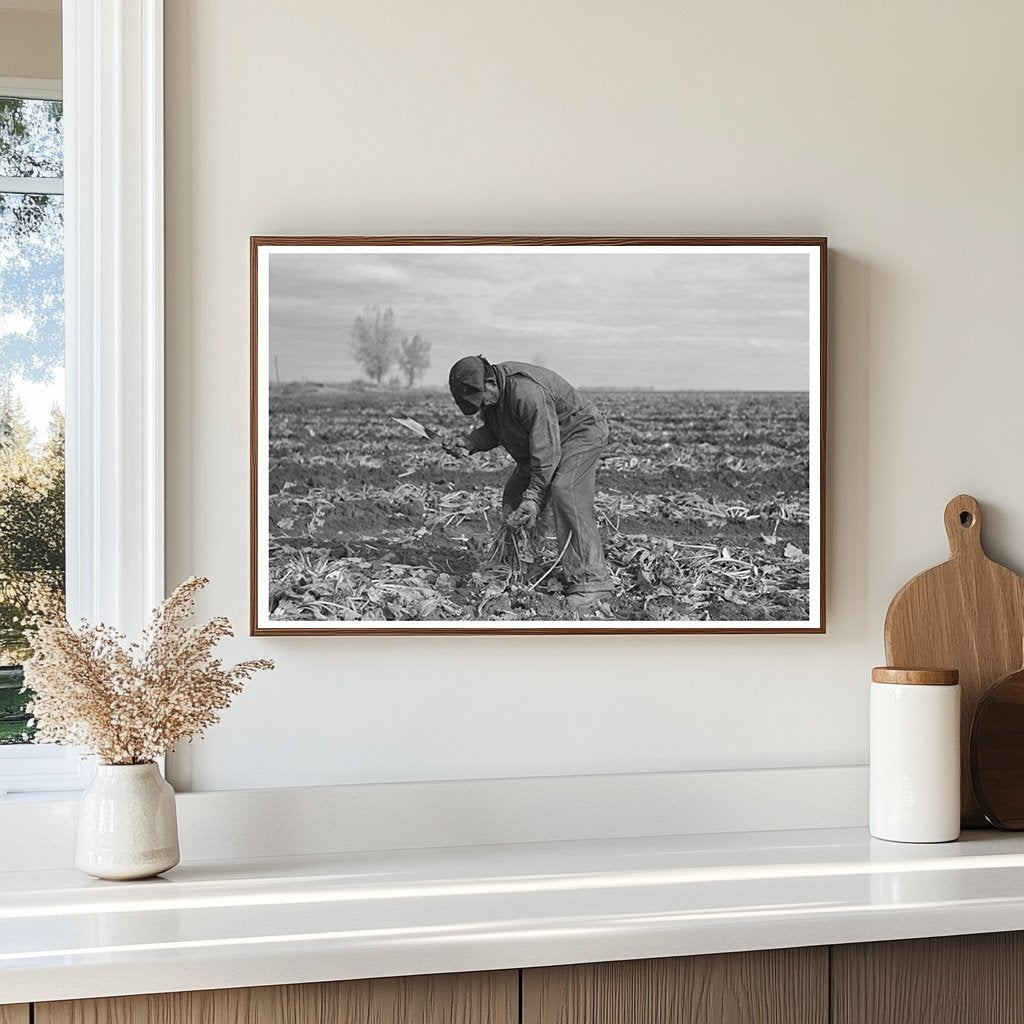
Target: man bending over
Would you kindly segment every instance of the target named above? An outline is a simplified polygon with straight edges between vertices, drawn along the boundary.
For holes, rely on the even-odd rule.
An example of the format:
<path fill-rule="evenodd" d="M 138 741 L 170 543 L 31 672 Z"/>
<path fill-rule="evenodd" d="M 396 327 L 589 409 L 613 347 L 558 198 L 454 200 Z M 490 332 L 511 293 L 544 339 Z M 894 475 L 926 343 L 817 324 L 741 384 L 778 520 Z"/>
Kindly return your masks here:
<path fill-rule="evenodd" d="M 565 550 L 561 563 L 568 604 L 579 609 L 591 605 L 611 594 L 612 585 L 605 559 L 595 512 L 596 467 L 609 439 L 605 419 L 594 403 L 581 395 L 561 376 L 540 366 L 517 362 L 491 364 L 482 356 L 465 356 L 452 366 L 448 380 L 452 396 L 465 416 L 479 414 L 484 424 L 446 447 L 453 455 L 486 451 L 502 445 L 517 463 L 503 491 L 503 515 L 510 524 L 533 528 L 545 505 L 552 508 L 559 551 Z"/>

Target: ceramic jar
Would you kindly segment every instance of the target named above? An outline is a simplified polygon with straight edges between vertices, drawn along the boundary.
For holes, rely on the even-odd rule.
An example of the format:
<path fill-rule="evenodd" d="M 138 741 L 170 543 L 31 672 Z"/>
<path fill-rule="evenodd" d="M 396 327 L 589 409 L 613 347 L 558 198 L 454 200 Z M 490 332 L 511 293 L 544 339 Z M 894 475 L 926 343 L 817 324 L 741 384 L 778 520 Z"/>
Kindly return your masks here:
<path fill-rule="evenodd" d="M 97 765 L 93 781 L 81 797 L 76 857 L 76 866 L 82 871 L 101 879 L 124 880 L 152 877 L 175 866 L 180 860 L 174 790 L 164 779 L 154 762 L 138 765 Z"/>
<path fill-rule="evenodd" d="M 870 704 L 870 833 L 874 838 L 909 843 L 947 842 L 958 838 L 960 831 L 961 746 L 960 689 L 956 670 L 875 668 L 872 673 Z"/>

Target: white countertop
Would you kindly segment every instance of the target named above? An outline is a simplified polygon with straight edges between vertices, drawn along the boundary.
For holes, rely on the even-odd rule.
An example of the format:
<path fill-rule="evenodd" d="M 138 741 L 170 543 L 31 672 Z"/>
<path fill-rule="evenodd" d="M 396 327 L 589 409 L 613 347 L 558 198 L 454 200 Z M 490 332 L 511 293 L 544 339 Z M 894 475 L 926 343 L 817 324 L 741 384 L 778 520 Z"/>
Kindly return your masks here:
<path fill-rule="evenodd" d="M 1024 929 L 1024 835 L 990 832 L 966 833 L 958 843 L 924 846 L 880 843 L 858 828 L 523 844 L 183 864 L 155 881 L 107 884 L 68 870 L 0 872 L 0 1003 L 531 966 Z"/>

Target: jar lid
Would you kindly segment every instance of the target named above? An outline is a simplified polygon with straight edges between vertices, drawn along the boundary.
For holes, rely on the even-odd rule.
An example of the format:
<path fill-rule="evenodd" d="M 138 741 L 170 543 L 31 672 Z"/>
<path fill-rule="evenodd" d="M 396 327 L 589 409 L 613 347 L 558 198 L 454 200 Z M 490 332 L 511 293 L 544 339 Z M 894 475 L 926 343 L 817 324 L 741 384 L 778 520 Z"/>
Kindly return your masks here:
<path fill-rule="evenodd" d="M 887 684 L 920 685 L 937 685 L 942 686 L 957 685 L 959 680 L 959 672 L 955 669 L 922 668 L 918 669 L 907 669 L 888 667 L 874 667 L 871 676 L 873 682 Z"/>

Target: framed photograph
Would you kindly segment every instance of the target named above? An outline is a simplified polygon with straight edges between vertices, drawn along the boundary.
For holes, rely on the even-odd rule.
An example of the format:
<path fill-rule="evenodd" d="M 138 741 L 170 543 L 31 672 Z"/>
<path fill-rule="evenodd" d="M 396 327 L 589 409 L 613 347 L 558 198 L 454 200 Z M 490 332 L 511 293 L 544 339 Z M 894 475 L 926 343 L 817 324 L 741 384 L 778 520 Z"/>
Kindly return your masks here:
<path fill-rule="evenodd" d="M 825 631 L 824 510 L 826 239 L 820 238 L 432 237 L 252 237 L 251 242 L 251 626 L 252 634 L 665 633 L 820 633 Z"/>

